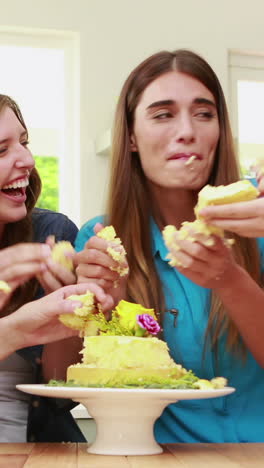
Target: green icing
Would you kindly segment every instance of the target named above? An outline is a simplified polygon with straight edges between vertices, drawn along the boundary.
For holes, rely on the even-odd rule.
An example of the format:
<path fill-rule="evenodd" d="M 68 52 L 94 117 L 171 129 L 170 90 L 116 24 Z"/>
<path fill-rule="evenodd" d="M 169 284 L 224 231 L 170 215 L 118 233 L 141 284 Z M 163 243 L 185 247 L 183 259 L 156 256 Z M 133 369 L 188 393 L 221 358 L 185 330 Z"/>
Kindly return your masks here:
<path fill-rule="evenodd" d="M 89 384 L 89 382 L 86 384 L 78 384 L 73 381 L 69 381 L 67 382 L 63 381 L 49 380 L 48 386 L 80 387 L 99 388 L 137 388 L 178 389 L 197 389 L 194 384 L 199 380 L 193 373 L 194 372 L 190 371 L 183 376 L 177 379 L 169 378 L 164 378 L 156 376 L 144 378 L 144 383 L 141 383 L 135 378 L 126 379 L 122 384 L 118 383 L 112 379 L 109 379 L 109 381 L 103 384 Z"/>

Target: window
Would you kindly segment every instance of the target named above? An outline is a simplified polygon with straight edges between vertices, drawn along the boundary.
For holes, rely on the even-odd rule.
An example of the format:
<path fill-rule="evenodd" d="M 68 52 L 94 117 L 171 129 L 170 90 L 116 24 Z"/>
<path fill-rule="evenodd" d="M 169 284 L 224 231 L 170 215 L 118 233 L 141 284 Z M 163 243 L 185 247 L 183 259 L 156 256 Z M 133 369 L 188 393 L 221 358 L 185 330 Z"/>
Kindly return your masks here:
<path fill-rule="evenodd" d="M 23 30 L 19 31 L 12 28 L 0 28 L 0 59 L 2 64 L 0 77 L 0 92 L 9 95 L 16 100 L 22 112 L 29 131 L 29 146 L 36 160 L 36 165 L 40 173 L 43 184 L 43 191 L 37 206 L 61 211 L 66 214 L 78 225 L 80 221 L 80 197 L 79 192 L 80 176 L 79 99 L 79 38 L 77 33 Z"/>
<path fill-rule="evenodd" d="M 231 114 L 234 134 L 237 145 L 240 162 L 244 174 L 251 175 L 251 166 L 259 159 L 264 159 L 264 63 L 264 55 L 255 55 L 239 52 L 231 52 L 229 57 L 230 73 L 231 107 Z"/>

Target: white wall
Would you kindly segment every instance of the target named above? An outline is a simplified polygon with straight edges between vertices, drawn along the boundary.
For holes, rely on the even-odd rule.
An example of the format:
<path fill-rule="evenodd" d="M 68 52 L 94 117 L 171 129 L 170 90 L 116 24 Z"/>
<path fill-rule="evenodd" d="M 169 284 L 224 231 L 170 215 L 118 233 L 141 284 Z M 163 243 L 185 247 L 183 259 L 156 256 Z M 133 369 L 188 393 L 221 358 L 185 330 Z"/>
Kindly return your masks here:
<path fill-rule="evenodd" d="M 162 49 L 172 49 L 181 47 L 190 48 L 204 56 L 216 71 L 228 98 L 228 72 L 227 59 L 228 49 L 244 49 L 264 54 L 264 0 L 243 1 L 239 0 L 58 0 L 0 0 L 1 25 L 5 25 L 70 30 L 80 32 L 81 40 L 81 195 L 82 202 L 81 215 L 83 221 L 100 212 L 107 182 L 107 158 L 94 155 L 93 140 L 110 126 L 113 111 L 122 83 L 132 68 L 148 55 Z"/>

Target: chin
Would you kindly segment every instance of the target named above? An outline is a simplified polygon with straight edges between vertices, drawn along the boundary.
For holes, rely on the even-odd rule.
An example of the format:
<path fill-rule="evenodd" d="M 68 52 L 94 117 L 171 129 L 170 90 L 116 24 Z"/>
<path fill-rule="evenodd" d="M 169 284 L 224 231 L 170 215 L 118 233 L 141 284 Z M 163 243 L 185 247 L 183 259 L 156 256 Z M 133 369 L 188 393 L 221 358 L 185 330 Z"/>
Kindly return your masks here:
<path fill-rule="evenodd" d="M 184 188 L 188 190 L 192 190 L 197 191 L 201 190 L 207 183 L 208 179 L 208 177 L 204 178 L 204 177 L 202 178 L 198 176 L 196 176 L 196 178 L 194 173 L 194 178 L 191 180 L 186 181 L 186 183 L 184 184 L 182 184 L 182 188 Z"/>
<path fill-rule="evenodd" d="M 2 222 L 7 223 L 5 224 L 14 223 L 20 221 L 26 217 L 27 213 L 26 206 L 24 209 L 14 210 L 15 211 L 7 214 L 6 213 L 6 217 L 3 213 L 1 216 Z"/>
<path fill-rule="evenodd" d="M 204 183 L 197 181 L 188 181 L 184 182 L 182 181 L 178 183 L 171 183 L 169 186 L 168 183 L 166 188 L 178 190 L 183 190 L 198 191 L 203 188 L 206 183 Z"/>

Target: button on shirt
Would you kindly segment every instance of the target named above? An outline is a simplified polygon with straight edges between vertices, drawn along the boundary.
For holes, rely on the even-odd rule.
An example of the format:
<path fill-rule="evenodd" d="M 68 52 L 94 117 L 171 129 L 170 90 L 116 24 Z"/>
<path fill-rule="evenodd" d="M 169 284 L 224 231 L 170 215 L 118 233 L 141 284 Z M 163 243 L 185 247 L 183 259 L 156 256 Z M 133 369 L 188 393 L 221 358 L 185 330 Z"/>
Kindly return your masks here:
<path fill-rule="evenodd" d="M 236 388 L 235 392 L 229 396 L 202 400 L 188 400 L 169 405 L 156 422 L 154 430 L 156 440 L 161 443 L 194 442 L 212 442 L 216 443 L 233 442 L 264 442 L 264 407 L 263 403 L 264 387 L 264 372 L 249 351 L 245 361 L 234 356 L 226 350 L 224 335 L 219 342 L 217 359 L 209 344 L 204 348 L 204 337 L 209 315 L 211 298 L 211 290 L 199 286 L 194 283 L 169 265 L 167 257 L 168 252 L 159 229 L 155 222 L 151 220 L 151 231 L 153 255 L 165 297 L 166 310 L 177 309 L 178 313 L 175 321 L 175 315 L 169 312 L 164 313 L 163 324 L 164 338 L 168 345 L 170 353 L 175 362 L 182 364 L 187 370 L 191 369 L 200 378 L 210 379 L 217 376 L 222 376 L 228 378 L 228 385 Z M 76 241 L 76 250 L 80 252 L 89 238 L 94 235 L 93 228 L 96 222 L 103 222 L 103 217 L 97 217 L 85 224 L 78 234 Z M 258 239 L 263 265 L 264 239 Z"/>

